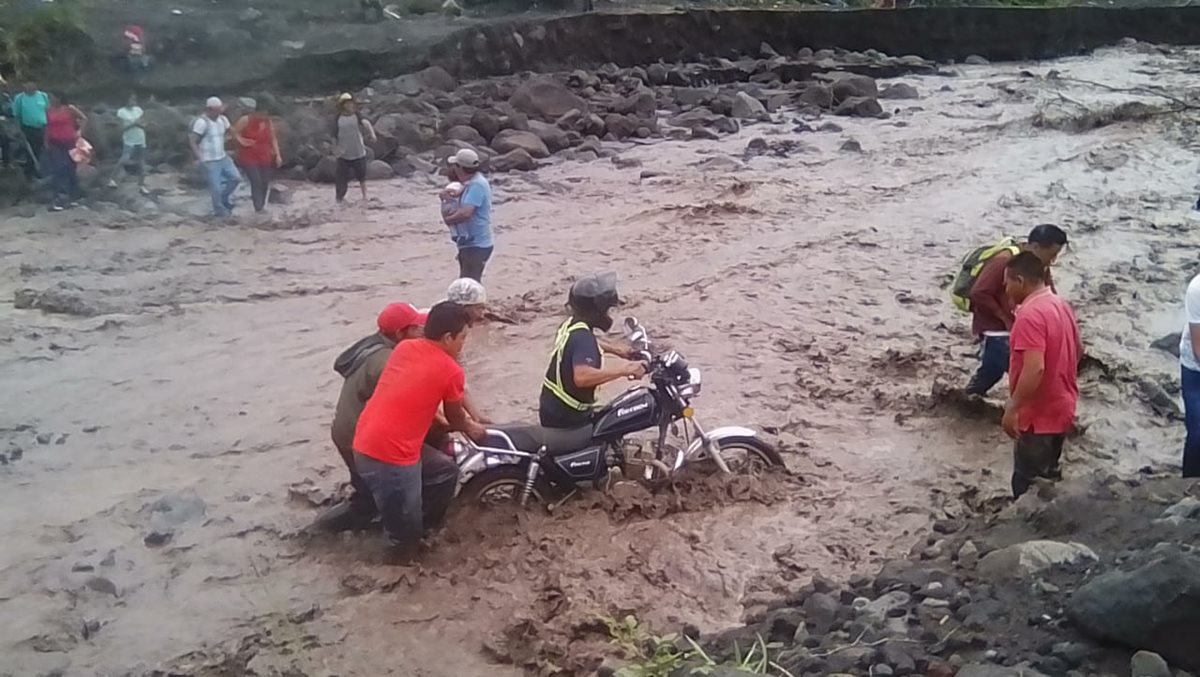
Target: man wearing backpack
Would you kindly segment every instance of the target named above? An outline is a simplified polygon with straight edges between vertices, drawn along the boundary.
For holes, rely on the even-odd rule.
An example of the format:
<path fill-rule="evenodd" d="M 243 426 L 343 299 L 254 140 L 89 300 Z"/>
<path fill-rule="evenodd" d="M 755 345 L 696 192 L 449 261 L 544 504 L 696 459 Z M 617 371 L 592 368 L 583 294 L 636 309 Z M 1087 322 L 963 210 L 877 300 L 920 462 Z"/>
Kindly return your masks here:
<path fill-rule="evenodd" d="M 1050 267 L 1068 242 L 1066 232 L 1051 223 L 1035 226 L 1025 244 L 1018 244 L 1014 238 L 1007 238 L 997 243 L 976 249 L 963 260 L 961 271 L 955 281 L 952 296 L 957 307 L 972 313 L 972 334 L 981 345 L 981 359 L 979 367 L 965 389 L 968 394 L 984 396 L 1004 377 L 1008 370 L 1010 353 L 1009 336 L 1014 320 L 1014 309 L 1005 293 L 1004 281 L 1007 262 L 1023 251 L 1033 252 L 1047 267 L 1047 285 L 1053 288 L 1049 273 Z"/>

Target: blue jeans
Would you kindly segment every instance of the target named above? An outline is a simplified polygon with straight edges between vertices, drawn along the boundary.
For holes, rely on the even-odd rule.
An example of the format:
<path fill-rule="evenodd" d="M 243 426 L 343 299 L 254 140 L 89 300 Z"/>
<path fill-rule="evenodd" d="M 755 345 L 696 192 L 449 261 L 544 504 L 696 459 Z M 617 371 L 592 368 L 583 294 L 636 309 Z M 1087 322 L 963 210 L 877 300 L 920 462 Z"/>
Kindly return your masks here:
<path fill-rule="evenodd" d="M 51 173 L 53 193 L 53 201 L 55 205 L 62 205 L 78 197 L 78 188 L 77 167 L 69 152 L 74 148 L 74 144 L 57 144 L 51 143 L 47 149 L 47 158 Z"/>
<path fill-rule="evenodd" d="M 965 389 L 968 394 L 985 395 L 1005 376 L 1008 370 L 1010 349 L 1008 336 L 983 336 L 982 341 L 980 366 Z"/>
<path fill-rule="evenodd" d="M 1182 471 L 1183 477 L 1200 477 L 1200 372 L 1182 366 L 1181 373 L 1181 384 L 1185 415 L 1186 437 L 1183 454 Z"/>
<path fill-rule="evenodd" d="M 233 210 L 232 196 L 240 181 L 240 175 L 232 159 L 227 156 L 221 160 L 204 162 L 213 206 L 213 214 L 218 217 L 229 216 Z"/>
<path fill-rule="evenodd" d="M 455 461 L 442 451 L 424 444 L 421 458 L 415 465 L 399 466 L 383 462 L 355 451 L 353 455 L 355 469 L 372 494 L 388 539 L 393 546 L 415 550 L 426 530 L 440 526 L 452 500 L 457 484 L 459 471 Z"/>

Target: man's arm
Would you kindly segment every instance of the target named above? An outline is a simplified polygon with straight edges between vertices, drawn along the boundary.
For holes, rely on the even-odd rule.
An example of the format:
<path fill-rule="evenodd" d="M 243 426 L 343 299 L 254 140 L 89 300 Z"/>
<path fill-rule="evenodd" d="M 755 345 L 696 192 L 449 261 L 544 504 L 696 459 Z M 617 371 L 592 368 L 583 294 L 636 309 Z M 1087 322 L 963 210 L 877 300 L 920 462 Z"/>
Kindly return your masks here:
<path fill-rule="evenodd" d="M 471 419 L 482 424 L 486 424 L 492 422 L 487 418 L 481 414 L 479 410 L 475 405 L 468 391 L 464 390 L 463 403 L 463 407 Z"/>
<path fill-rule="evenodd" d="M 576 386 L 584 389 L 597 387 L 616 380 L 627 377 L 638 378 L 645 374 L 645 367 L 641 363 L 621 361 L 617 364 L 613 364 L 600 368 L 581 364 L 573 367 L 573 379 Z"/>
<path fill-rule="evenodd" d="M 484 427 L 470 418 L 464 405 L 464 401 L 456 402 L 443 402 L 443 408 L 449 429 L 453 431 L 461 431 L 473 440 L 481 442 L 487 433 Z"/>
<path fill-rule="evenodd" d="M 623 342 L 616 342 L 598 337 L 597 341 L 601 349 L 604 353 L 617 356 L 622 358 L 629 359 L 634 356 L 634 350 Z"/>
<path fill-rule="evenodd" d="M 993 259 L 986 264 L 972 287 L 970 295 L 973 312 L 1000 319 L 1004 322 L 1006 328 L 1011 330 L 1013 323 L 1013 314 L 1009 308 L 1005 297 L 1004 284 L 1005 265 L 1001 262 Z"/>
<path fill-rule="evenodd" d="M 364 118 L 359 122 L 363 131 L 364 137 L 372 143 L 376 143 L 379 140 L 371 123 Z"/>
<path fill-rule="evenodd" d="M 201 154 L 198 143 L 202 136 L 191 130 L 188 135 L 188 142 L 194 157 L 198 162 L 201 161 Z"/>
<path fill-rule="evenodd" d="M 282 166 L 282 158 L 278 142 L 278 136 L 277 136 L 273 120 L 268 121 L 269 132 L 271 136 L 275 163 L 277 167 Z"/>
<path fill-rule="evenodd" d="M 456 210 L 448 214 L 444 217 L 444 222 L 450 226 L 459 225 L 468 221 L 473 218 L 476 210 L 475 206 L 469 205 L 462 205 Z"/>

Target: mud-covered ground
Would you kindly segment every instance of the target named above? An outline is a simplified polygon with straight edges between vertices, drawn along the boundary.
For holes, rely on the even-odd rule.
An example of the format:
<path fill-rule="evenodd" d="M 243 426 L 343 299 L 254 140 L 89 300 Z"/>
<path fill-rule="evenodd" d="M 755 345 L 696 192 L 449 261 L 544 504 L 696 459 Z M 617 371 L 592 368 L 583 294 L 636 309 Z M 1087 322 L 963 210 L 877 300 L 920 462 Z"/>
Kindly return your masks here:
<path fill-rule="evenodd" d="M 632 313 L 706 373 L 697 415 L 708 424 L 749 424 L 768 432 L 787 452 L 793 477 L 685 489 L 679 496 L 592 496 L 558 514 L 461 515 L 418 569 L 380 567 L 372 538 L 313 541 L 298 535 L 344 478 L 326 431 L 339 385 L 331 359 L 371 327 L 375 312 L 388 301 L 434 302 L 457 270 L 437 214 L 433 178 L 372 183 L 373 203 L 334 209 L 329 189 L 297 185 L 295 200 L 266 222 L 213 223 L 201 218 L 206 198 L 155 175 L 162 215 L 135 218 L 110 208 L 4 215 L 0 296 L 59 312 L 3 307 L 0 316 L 4 391 L 0 574 L 0 673 L 81 675 L 142 674 L 161 666 L 175 674 L 499 674 L 586 668 L 580 655 L 560 656 L 561 638 L 597 615 L 631 614 L 668 631 L 688 622 L 710 631 L 738 621 L 747 593 L 802 584 L 815 571 L 839 579 L 908 551 L 933 519 L 962 517 L 1004 499 L 1010 453 L 991 410 L 945 394 L 975 367 L 965 318 L 952 311 L 943 287 L 959 256 L 975 244 L 1049 220 L 1067 227 L 1074 245 L 1055 270 L 1060 292 L 1075 303 L 1091 358 L 1082 378 L 1084 434 L 1068 450 L 1068 474 L 1174 469 L 1180 441 L 1174 358 L 1149 343 L 1179 329 L 1181 292 L 1194 270 L 1196 238 L 1186 217 L 1195 190 L 1194 126 L 1187 114 L 1160 115 L 1077 133 L 1050 128 L 1082 111 L 1133 100 L 1167 106 L 1163 97 L 1111 89 L 1158 86 L 1185 98 L 1200 51 L 1138 48 L 1049 63 L 956 67 L 957 77 L 907 77 L 924 98 L 895 103 L 891 120 L 838 119 L 842 132 L 795 131 L 792 114 L 717 141 L 630 143 L 616 162 L 566 163 L 495 180 L 498 251 L 485 279 L 502 321 L 474 330 L 464 361 L 473 393 L 494 419 L 531 419 L 548 344 L 571 274 L 606 268 L 618 270 Z M 767 141 L 766 154 L 745 153 L 756 136 Z"/>

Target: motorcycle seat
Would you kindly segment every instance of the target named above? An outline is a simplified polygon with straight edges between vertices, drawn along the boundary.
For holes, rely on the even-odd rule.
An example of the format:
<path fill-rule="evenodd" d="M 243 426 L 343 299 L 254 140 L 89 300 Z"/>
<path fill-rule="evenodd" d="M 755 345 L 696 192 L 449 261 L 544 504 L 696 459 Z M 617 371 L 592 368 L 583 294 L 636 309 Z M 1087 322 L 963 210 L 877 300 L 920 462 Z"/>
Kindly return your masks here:
<path fill-rule="evenodd" d="M 570 429 L 555 429 L 526 424 L 495 425 L 489 429 L 506 435 L 518 450 L 535 453 L 544 445 L 546 449 L 546 455 L 555 456 L 584 449 L 591 444 L 593 429 L 591 425 Z M 496 446 L 507 446 L 507 444 L 497 444 Z"/>

